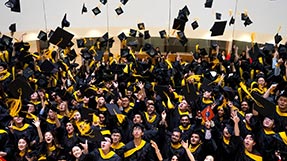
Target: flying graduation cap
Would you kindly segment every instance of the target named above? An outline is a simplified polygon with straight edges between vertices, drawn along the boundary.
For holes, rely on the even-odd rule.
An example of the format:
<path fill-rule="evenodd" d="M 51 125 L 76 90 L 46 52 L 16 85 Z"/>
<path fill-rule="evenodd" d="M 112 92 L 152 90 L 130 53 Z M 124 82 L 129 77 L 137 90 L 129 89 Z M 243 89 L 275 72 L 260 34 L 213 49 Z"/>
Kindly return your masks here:
<path fill-rule="evenodd" d="M 194 30 L 198 28 L 199 26 L 198 22 L 196 21 L 195 21 L 191 23 L 192 29 Z"/>
<path fill-rule="evenodd" d="M 62 20 L 61 25 L 62 28 L 67 27 L 71 26 L 70 25 L 70 23 L 67 19 L 67 14 L 66 12 Z"/>
<path fill-rule="evenodd" d="M 92 9 L 92 13 L 93 12 L 95 16 L 101 13 L 101 9 L 100 11 L 99 7 L 96 7 Z"/>
<path fill-rule="evenodd" d="M 211 36 L 219 36 L 224 34 L 225 29 L 227 21 L 218 21 L 220 22 L 215 22 L 211 28 L 210 30 L 211 32 Z"/>
<path fill-rule="evenodd" d="M 58 27 L 52 35 L 50 39 L 49 38 L 49 42 L 63 49 L 65 49 L 69 44 L 74 36 L 74 35 L 63 29 L 59 27 Z"/>
<path fill-rule="evenodd" d="M 21 12 L 20 4 L 20 0 L 7 0 L 9 1 L 5 2 L 5 6 L 8 8 L 10 8 L 12 12 Z"/>
<path fill-rule="evenodd" d="M 81 14 L 86 13 L 87 13 L 87 6 L 86 8 L 85 3 L 83 3 Z"/>
<path fill-rule="evenodd" d="M 212 8 L 213 0 L 206 0 L 205 5 L 204 3 L 205 8 Z"/>
<path fill-rule="evenodd" d="M 115 9 L 115 12 L 118 14 L 116 15 L 120 15 L 124 13 L 123 9 L 120 7 L 119 7 Z"/>

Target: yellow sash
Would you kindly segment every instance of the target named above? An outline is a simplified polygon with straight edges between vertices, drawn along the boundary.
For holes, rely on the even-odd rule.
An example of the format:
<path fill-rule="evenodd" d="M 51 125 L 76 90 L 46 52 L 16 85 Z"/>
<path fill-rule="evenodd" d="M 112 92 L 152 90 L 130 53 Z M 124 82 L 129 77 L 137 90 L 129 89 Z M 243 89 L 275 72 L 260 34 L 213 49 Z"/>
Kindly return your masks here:
<path fill-rule="evenodd" d="M 198 149 L 201 144 L 199 144 L 193 147 L 190 145 L 189 147 L 189 151 L 190 149 L 191 153 L 193 153 Z"/>
<path fill-rule="evenodd" d="M 287 137 L 285 132 L 279 132 L 279 135 L 285 144 L 286 146 L 287 144 Z"/>
<path fill-rule="evenodd" d="M 272 130 L 269 130 L 264 128 L 264 133 L 267 135 L 271 135 L 276 133 Z"/>
<path fill-rule="evenodd" d="M 229 145 L 230 141 L 230 139 L 223 136 L 223 142 L 227 145 Z"/>
<path fill-rule="evenodd" d="M 112 149 L 116 149 L 116 150 L 121 148 L 126 145 L 122 142 L 118 143 L 120 144 L 115 145 L 113 144 L 111 145 Z"/>
<path fill-rule="evenodd" d="M 116 153 L 112 151 L 111 150 L 108 154 L 104 154 L 104 152 L 102 151 L 103 150 L 99 148 L 99 150 L 98 148 L 101 158 L 106 159 L 110 159 L 112 157 L 114 157 L 112 156 Z"/>
<path fill-rule="evenodd" d="M 15 126 L 12 127 L 13 129 L 19 131 L 23 131 L 27 129 L 30 125 L 26 123 L 21 127 L 19 128 Z"/>
<path fill-rule="evenodd" d="M 3 130 L 4 129 L 0 129 L 0 134 L 6 133 L 7 135 L 7 131 Z"/>
<path fill-rule="evenodd" d="M 171 147 L 174 149 L 179 149 L 182 145 L 180 143 L 176 144 L 171 143 Z"/>
<path fill-rule="evenodd" d="M 179 128 L 182 132 L 183 131 L 189 130 L 191 125 L 186 126 L 188 127 L 184 127 L 181 125 L 180 124 Z"/>
<path fill-rule="evenodd" d="M 212 104 L 214 102 L 212 100 L 208 99 L 202 98 L 202 102 L 205 104 Z"/>
<path fill-rule="evenodd" d="M 253 154 L 249 152 L 245 149 L 244 151 L 247 156 L 256 161 L 262 161 L 262 157 L 258 155 L 254 154 Z"/>
<path fill-rule="evenodd" d="M 56 146 L 54 144 L 53 146 L 49 147 L 48 148 L 49 151 L 52 152 L 56 149 Z"/>
<path fill-rule="evenodd" d="M 189 115 L 189 112 L 188 111 L 184 112 L 182 112 L 178 107 L 178 111 L 181 117 L 181 115 Z"/>
<path fill-rule="evenodd" d="M 153 123 L 155 121 L 156 117 L 155 113 L 151 118 L 150 118 L 147 112 L 144 112 L 146 119 L 148 123 Z"/>
<path fill-rule="evenodd" d="M 56 121 L 54 120 L 49 119 L 51 118 L 47 118 L 46 121 L 47 122 L 50 124 L 56 124 Z"/>
<path fill-rule="evenodd" d="M 245 126 L 247 130 L 251 131 L 253 129 L 246 123 L 245 122 Z"/>
<path fill-rule="evenodd" d="M 276 107 L 276 111 L 279 116 L 282 116 L 287 117 L 287 113 L 284 112 L 284 113 L 280 111 L 278 104 Z"/>
<path fill-rule="evenodd" d="M 146 141 L 142 140 L 141 139 L 141 144 L 140 142 L 139 146 L 136 147 L 129 150 L 125 152 L 124 153 L 124 158 L 126 158 L 130 156 L 134 153 L 142 148 L 143 148 L 146 143 Z"/>

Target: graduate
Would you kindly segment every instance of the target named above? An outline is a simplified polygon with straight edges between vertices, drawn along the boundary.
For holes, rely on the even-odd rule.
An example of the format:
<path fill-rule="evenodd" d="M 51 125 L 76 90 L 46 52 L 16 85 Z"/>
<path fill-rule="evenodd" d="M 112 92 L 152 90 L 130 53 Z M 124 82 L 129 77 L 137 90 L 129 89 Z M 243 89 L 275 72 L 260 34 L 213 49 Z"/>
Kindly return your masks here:
<path fill-rule="evenodd" d="M 155 159 L 155 154 L 150 144 L 144 140 L 142 138 L 144 134 L 144 127 L 140 124 L 134 124 L 133 128 L 132 129 L 133 140 L 132 140 L 125 145 L 124 150 L 124 160 L 131 161 L 154 161 Z"/>

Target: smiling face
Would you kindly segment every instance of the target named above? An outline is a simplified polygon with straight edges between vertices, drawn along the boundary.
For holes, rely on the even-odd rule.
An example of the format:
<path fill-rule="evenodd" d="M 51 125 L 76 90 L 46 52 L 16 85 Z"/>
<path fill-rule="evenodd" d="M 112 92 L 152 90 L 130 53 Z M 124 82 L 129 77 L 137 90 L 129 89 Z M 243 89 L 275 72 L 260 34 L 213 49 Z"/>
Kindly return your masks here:
<path fill-rule="evenodd" d="M 278 99 L 277 103 L 280 111 L 283 112 L 287 112 L 287 97 L 283 96 L 280 96 Z"/>
<path fill-rule="evenodd" d="M 171 142 L 175 144 L 180 142 L 181 138 L 181 133 L 178 131 L 173 131 L 173 132 L 171 136 Z"/>
<path fill-rule="evenodd" d="M 18 147 L 19 151 L 21 151 L 25 150 L 28 145 L 26 141 L 27 140 L 25 140 L 21 138 L 22 139 L 19 139 L 18 143 Z"/>
<path fill-rule="evenodd" d="M 72 149 L 72 153 L 75 158 L 79 159 L 81 157 L 82 153 L 83 153 L 81 148 L 78 146 L 74 146 Z"/>
<path fill-rule="evenodd" d="M 191 135 L 190 141 L 191 145 L 198 145 L 200 142 L 200 136 L 198 134 L 194 133 Z"/>
<path fill-rule="evenodd" d="M 46 132 L 44 136 L 45 141 L 48 145 L 49 144 L 53 142 L 54 138 L 51 132 Z"/>
<path fill-rule="evenodd" d="M 269 128 L 272 129 L 274 125 L 274 120 L 267 117 L 265 117 L 263 121 L 263 125 L 265 128 Z"/>

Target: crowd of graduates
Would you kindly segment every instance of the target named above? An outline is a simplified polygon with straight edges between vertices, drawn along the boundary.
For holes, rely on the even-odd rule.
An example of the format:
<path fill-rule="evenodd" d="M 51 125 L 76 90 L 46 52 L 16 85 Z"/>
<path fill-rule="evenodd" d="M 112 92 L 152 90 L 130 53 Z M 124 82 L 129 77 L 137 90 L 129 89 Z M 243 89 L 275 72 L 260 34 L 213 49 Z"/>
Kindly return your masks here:
<path fill-rule="evenodd" d="M 95 50 L 95 46 L 81 50 L 82 61 L 80 65 L 75 63 L 75 51 L 69 48 L 63 49 L 46 49 L 38 53 L 29 53 L 30 43 L 20 42 L 4 41 L 4 36 L 1 40 L 0 88 L 0 161 L 35 161 L 39 160 L 56 161 L 105 161 L 153 161 L 160 160 L 171 161 L 282 161 L 287 160 L 287 93 L 285 86 L 287 75 L 286 49 L 284 45 L 260 48 L 257 43 L 238 54 L 238 49 L 235 45 L 231 51 L 220 50 L 219 45 L 213 45 L 208 53 L 204 48 L 198 48 L 192 53 L 193 59 L 184 62 L 178 54 L 174 60 L 169 59 L 169 52 L 164 53 L 157 50 L 147 50 L 147 55 L 142 59 L 138 58 L 133 44 L 122 49 L 119 57 L 106 51 Z M 108 56 L 105 60 L 103 52 Z"/>

